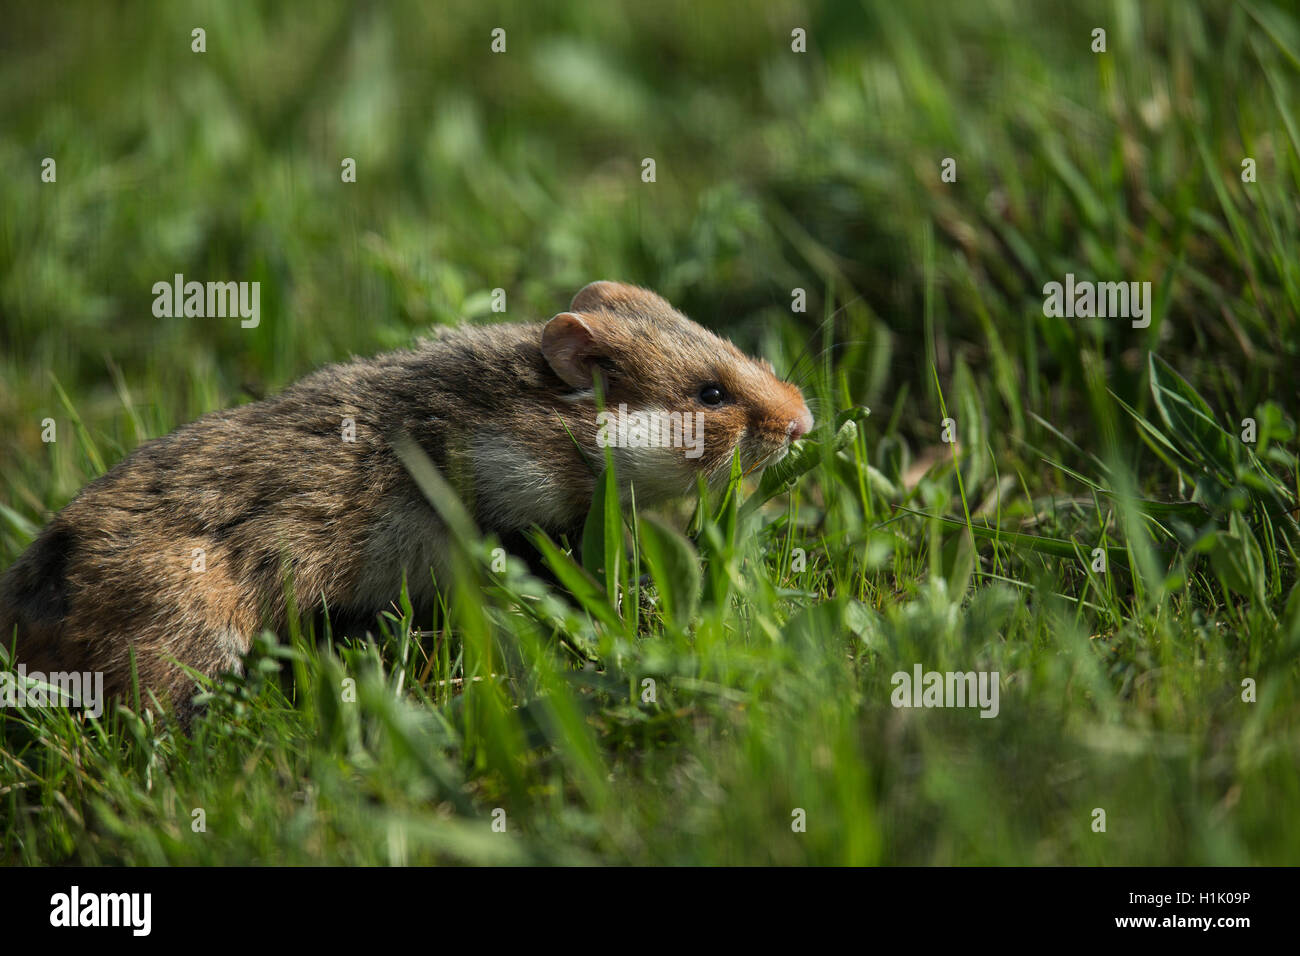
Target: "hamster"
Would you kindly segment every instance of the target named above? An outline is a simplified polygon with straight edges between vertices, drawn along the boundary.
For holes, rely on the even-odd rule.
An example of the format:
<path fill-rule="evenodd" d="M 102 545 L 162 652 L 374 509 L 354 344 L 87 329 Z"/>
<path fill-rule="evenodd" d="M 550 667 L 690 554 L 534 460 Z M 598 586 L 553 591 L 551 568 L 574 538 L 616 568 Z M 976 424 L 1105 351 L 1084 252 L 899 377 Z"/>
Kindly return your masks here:
<path fill-rule="evenodd" d="M 268 400 L 212 413 L 142 446 L 83 490 L 52 520 L 0 580 L 0 638 L 31 671 L 101 671 L 109 697 L 130 689 L 132 648 L 141 686 L 185 713 L 196 687 L 177 661 L 207 676 L 238 670 L 255 634 L 285 624 L 287 569 L 298 610 L 328 608 L 332 617 L 369 622 L 398 598 L 404 574 L 416 608 L 433 606 L 433 572 L 445 571 L 446 531 L 393 449 L 396 438 L 409 435 L 451 483 L 481 530 L 513 541 L 533 526 L 578 542 L 606 445 L 611 445 L 621 492 L 650 507 L 693 492 L 699 475 L 725 483 L 736 448 L 747 471 L 775 462 L 814 424 L 799 388 L 776 377 L 773 368 L 691 321 L 651 290 L 601 280 L 582 288 L 567 310 L 540 324 L 507 324 L 443 330 L 417 347 L 321 368 Z M 619 428 L 619 420 L 673 420 L 659 432 L 658 447 L 642 447 L 646 432 Z M 597 407 L 596 388 L 603 390 L 605 415 Z"/>

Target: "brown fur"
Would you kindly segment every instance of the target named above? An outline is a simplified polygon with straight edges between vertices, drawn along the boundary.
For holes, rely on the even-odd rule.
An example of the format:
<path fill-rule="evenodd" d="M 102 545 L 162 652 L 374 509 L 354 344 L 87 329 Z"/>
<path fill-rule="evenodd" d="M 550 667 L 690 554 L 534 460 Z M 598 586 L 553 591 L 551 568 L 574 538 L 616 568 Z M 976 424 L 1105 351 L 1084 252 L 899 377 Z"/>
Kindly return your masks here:
<path fill-rule="evenodd" d="M 416 604 L 427 606 L 432 597 L 429 571 L 442 561 L 441 526 L 391 448 L 393 438 L 409 434 L 459 490 L 480 528 L 507 537 L 534 525 L 575 539 L 593 494 L 592 462 L 599 464 L 595 399 L 557 373 L 559 358 L 543 349 L 543 324 L 472 327 L 445 331 L 415 348 L 322 368 L 271 399 L 210 414 L 146 444 L 88 486 L 54 518 L 0 581 L 0 633 L 30 670 L 103 671 L 107 693 L 119 696 L 130 687 L 130 651 L 134 648 L 141 687 L 184 707 L 194 686 L 173 658 L 207 675 L 238 669 L 255 632 L 284 625 L 286 573 L 300 609 L 320 608 L 369 620 L 396 598 L 405 572 Z M 576 295 L 567 321 L 579 376 L 589 374 L 604 384 L 606 406 L 705 412 L 705 453 L 700 459 L 649 458 L 638 449 L 622 449 L 617 460 L 637 486 L 639 505 L 691 491 L 696 473 L 725 477 L 735 447 L 750 468 L 777 457 L 812 423 L 798 389 L 773 377 L 772 370 L 685 318 L 656 294 L 635 287 L 599 281 Z M 705 407 L 697 397 L 705 382 L 718 383 L 731 398 L 719 407 Z M 343 418 L 355 419 L 355 442 L 342 441 Z M 205 570 L 195 570 L 195 549 L 203 549 Z M 566 432 L 566 426 L 586 449 L 586 460 Z"/>

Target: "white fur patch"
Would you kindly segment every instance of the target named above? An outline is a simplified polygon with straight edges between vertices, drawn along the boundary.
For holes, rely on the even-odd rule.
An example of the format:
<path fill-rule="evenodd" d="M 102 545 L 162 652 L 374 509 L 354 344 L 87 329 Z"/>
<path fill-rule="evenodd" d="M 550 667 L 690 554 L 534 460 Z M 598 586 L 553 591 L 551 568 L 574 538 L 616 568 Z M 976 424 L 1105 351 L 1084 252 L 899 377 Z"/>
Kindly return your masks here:
<path fill-rule="evenodd" d="M 571 505 L 570 493 L 562 485 L 554 469 L 533 459 L 519 443 L 499 435 L 490 434 L 475 438 L 469 447 L 475 482 L 474 489 L 477 507 L 492 525 L 504 528 L 525 528 L 535 523 L 549 527 L 567 518 Z"/>
<path fill-rule="evenodd" d="M 696 433 L 673 435 L 671 427 L 660 425 L 658 437 L 662 444 L 649 447 L 612 447 L 613 456 L 624 505 L 631 501 L 630 488 L 634 489 L 638 506 L 652 506 L 689 495 L 695 488 L 699 467 L 698 453 L 704 449 L 702 443 L 693 448 L 665 444 L 675 437 L 693 445 L 704 440 L 704 435 Z M 669 413 L 662 408 L 648 407 L 636 410 L 636 414 L 664 422 L 669 422 Z M 697 458 L 687 458 L 687 452 L 697 451 Z M 690 427 L 694 428 L 694 419 L 689 419 Z"/>

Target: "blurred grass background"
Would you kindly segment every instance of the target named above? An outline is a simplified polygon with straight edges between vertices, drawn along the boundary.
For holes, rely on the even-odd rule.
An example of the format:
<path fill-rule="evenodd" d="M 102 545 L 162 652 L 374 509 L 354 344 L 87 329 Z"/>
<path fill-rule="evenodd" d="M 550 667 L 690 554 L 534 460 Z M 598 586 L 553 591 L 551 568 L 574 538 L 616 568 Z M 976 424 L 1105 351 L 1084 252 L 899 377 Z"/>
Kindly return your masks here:
<path fill-rule="evenodd" d="M 669 2 L 652 4 L 181 3 L 12 6 L 0 42 L 0 566 L 104 464 L 201 413 L 270 393 L 323 363 L 404 345 L 434 324 L 492 320 L 490 289 L 506 289 L 509 321 L 544 320 L 595 277 L 652 286 L 693 317 L 801 374 L 822 418 L 853 403 L 874 409 L 848 457 L 813 472 L 757 538 L 766 575 L 703 610 L 691 634 L 640 652 L 689 680 L 651 718 L 590 688 L 550 691 L 586 702 L 588 724 L 511 751 L 510 694 L 486 706 L 506 724 L 464 727 L 433 691 L 421 722 L 374 689 L 334 749 L 327 715 L 294 712 L 272 689 L 241 692 L 257 705 L 203 749 L 140 724 L 123 745 L 39 716 L 0 751 L 6 857 L 24 862 L 495 859 L 477 817 L 496 799 L 527 807 L 522 859 L 557 862 L 1295 862 L 1300 801 L 1294 515 L 1300 153 L 1297 112 L 1300 30 L 1290 4 L 1095 2 L 1060 8 L 1021 2 Z M 890 709 L 888 675 L 922 660 L 929 669 L 1000 668 L 1005 685 L 1001 718 Z M 1153 322 L 1045 319 L 1042 286 L 1065 277 L 1153 282 Z M 173 277 L 261 282 L 262 321 L 154 318 L 151 286 Z M 1247 415 L 1261 423 L 1255 455 L 1216 446 L 1212 461 L 1161 404 L 1152 351 L 1203 397 L 1219 430 L 1234 436 Z M 1079 543 L 1117 545 L 1147 571 L 1101 579 L 1031 541 L 988 541 L 892 505 Z M 243 825 L 192 838 L 168 800 L 229 802 L 234 771 L 247 774 Z M 414 685 L 468 676 L 454 653 L 432 669 L 410 665 Z M 334 664 L 304 647 L 299 681 L 327 680 Z M 1125 497 L 1196 505 L 1173 514 L 1124 507 Z M 1088 829 L 1095 806 L 1119 816 L 1109 839 Z M 455 773 L 413 760 L 411 748 L 446 752 Z M 958 421 L 960 458 L 938 440 L 945 415 Z M 817 827 L 791 835 L 788 807 L 806 806 Z M 818 552 L 806 575 L 790 571 L 792 546 Z M 1243 676 L 1262 679 L 1258 703 L 1238 699 Z M 138 773 L 165 765 L 167 783 L 149 792 Z M 791 289 L 807 289 L 808 313 L 790 313 Z M 76 773 L 55 769 L 71 750 L 86 754 Z M 40 182 L 42 158 L 57 160 L 57 184 Z M 791 52 L 792 29 L 807 30 L 808 53 Z M 357 183 L 339 181 L 344 157 L 356 159 Z M 59 441 L 41 443 L 44 418 L 57 419 Z M 193 28 L 206 29 L 207 53 L 190 52 Z M 939 180 L 944 157 L 956 159 L 957 183 Z M 506 29 L 506 53 L 489 52 L 495 27 Z M 1241 182 L 1242 158 L 1256 160 L 1257 182 Z M 657 182 L 640 181 L 644 157 L 656 160 Z M 1090 51 L 1095 27 L 1107 32 L 1106 53 Z M 1135 415 L 1164 431 L 1169 453 Z"/>

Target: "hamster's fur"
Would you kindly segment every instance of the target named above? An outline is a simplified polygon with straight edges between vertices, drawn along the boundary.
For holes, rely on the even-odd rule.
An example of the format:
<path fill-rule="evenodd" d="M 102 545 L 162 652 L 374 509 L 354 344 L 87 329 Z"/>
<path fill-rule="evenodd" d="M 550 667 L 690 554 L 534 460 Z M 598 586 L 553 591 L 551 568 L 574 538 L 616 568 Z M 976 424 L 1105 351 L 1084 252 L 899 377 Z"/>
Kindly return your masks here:
<path fill-rule="evenodd" d="M 747 469 L 776 461 L 813 423 L 799 389 L 775 377 L 772 368 L 697 325 L 651 291 L 619 283 L 596 281 L 579 292 L 568 310 L 543 323 L 446 329 L 415 348 L 324 367 L 272 398 L 208 415 L 142 446 L 82 491 L 59 512 L 0 580 L 0 638 L 31 671 L 102 671 L 107 693 L 120 696 L 131 687 L 130 652 L 134 648 L 141 687 L 185 710 L 195 686 L 176 660 L 208 676 L 238 668 L 256 632 L 284 625 L 286 569 L 300 610 L 327 606 L 333 615 L 369 620 L 397 599 L 404 573 L 416 606 L 428 607 L 433 598 L 430 570 L 443 567 L 445 531 L 392 448 L 399 435 L 415 441 L 455 487 L 480 528 L 507 539 L 534 526 L 576 542 L 593 494 L 592 462 L 600 463 L 595 389 L 602 386 L 606 408 L 703 414 L 703 454 L 688 458 L 682 448 L 614 448 L 619 483 L 645 506 L 690 493 L 699 474 L 725 479 L 736 447 Z M 345 418 L 353 421 L 355 440 L 344 440 Z"/>

